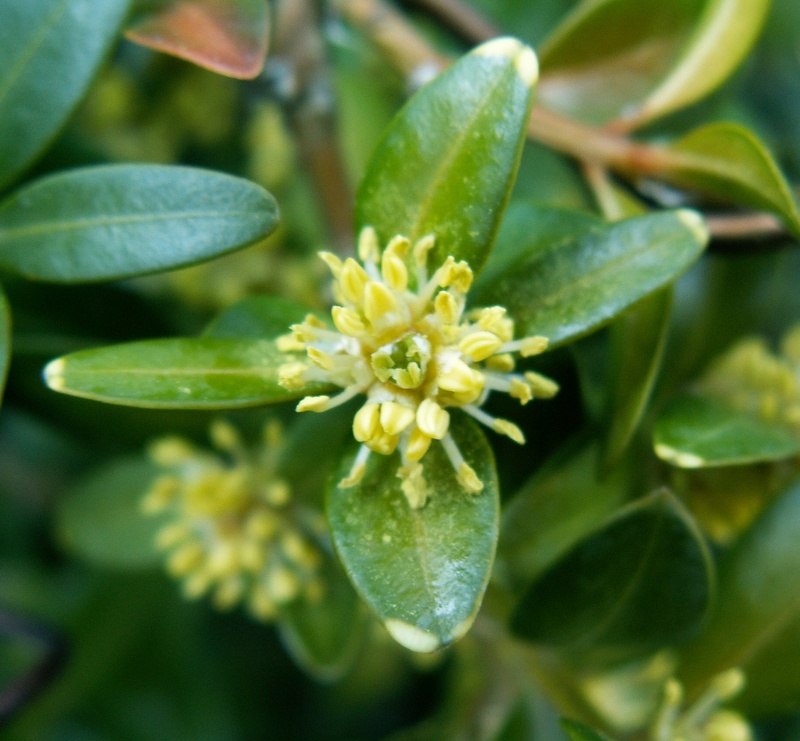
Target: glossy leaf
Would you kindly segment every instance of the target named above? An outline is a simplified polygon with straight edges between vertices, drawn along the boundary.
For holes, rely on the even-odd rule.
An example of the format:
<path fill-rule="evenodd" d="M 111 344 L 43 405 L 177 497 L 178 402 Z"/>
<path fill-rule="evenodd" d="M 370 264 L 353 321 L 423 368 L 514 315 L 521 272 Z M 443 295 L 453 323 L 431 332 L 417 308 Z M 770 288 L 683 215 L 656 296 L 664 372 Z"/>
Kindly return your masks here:
<path fill-rule="evenodd" d="M 279 366 L 298 358 L 278 350 L 271 340 L 224 338 L 180 338 L 141 341 L 76 352 L 53 361 L 45 367 L 45 380 L 52 390 L 104 402 L 132 406 L 158 408 L 213 409 L 243 407 L 280 402 L 325 391 L 328 387 L 321 384 L 309 384 L 302 390 L 286 390 L 277 383 Z"/>
<path fill-rule="evenodd" d="M 719 565 L 719 593 L 715 608 L 702 633 L 684 648 L 681 654 L 681 677 L 691 695 L 703 689 L 714 675 L 731 667 L 740 667 L 748 678 L 742 702 L 764 709 L 784 711 L 797 703 L 796 675 L 790 646 L 797 645 L 796 637 L 787 641 L 785 632 L 800 620 L 800 585 L 796 576 L 800 570 L 800 550 L 797 546 L 797 534 L 800 527 L 800 484 L 796 483 L 772 503 L 734 546 L 722 555 Z M 774 663 L 764 663 L 770 655 Z M 778 693 L 770 698 L 771 691 Z"/>
<path fill-rule="evenodd" d="M 114 279 L 186 266 L 229 252 L 270 234 L 278 224 L 278 206 L 268 193 L 253 183 L 223 174 L 187 167 L 148 165 L 112 165 L 75 170 L 47 177 L 19 191 L 0 205 L 0 267 L 33 279 L 68 283 Z"/>
<path fill-rule="evenodd" d="M 589 727 L 575 720 L 565 718 L 561 720 L 561 726 L 571 741 L 610 741 L 606 735 Z"/>
<path fill-rule="evenodd" d="M 716 123 L 707 125 L 690 133 L 669 148 L 670 156 L 665 159 L 660 176 L 679 186 L 699 190 L 722 202 L 773 212 L 781 218 L 795 235 L 800 235 L 800 213 L 791 189 L 768 150 L 755 134 L 738 124 Z"/>
<path fill-rule="evenodd" d="M 449 254 L 468 261 L 475 272 L 480 269 L 488 256 L 517 171 L 537 75 L 537 61 L 532 51 L 514 39 L 502 38 L 486 43 L 468 54 L 417 93 L 394 120 L 373 154 L 358 193 L 356 216 L 358 226 L 371 225 L 377 230 L 383 244 L 399 233 L 414 240 L 432 233 L 438 238 L 430 265 L 440 265 Z"/>
<path fill-rule="evenodd" d="M 480 305 L 500 304 L 506 306 L 515 323 L 518 336 L 539 334 L 549 338 L 551 347 L 567 343 L 601 326 L 644 297 L 674 281 L 699 257 L 707 241 L 707 231 L 698 215 L 691 211 L 682 210 L 642 216 L 595 228 L 573 239 L 535 245 L 475 298 Z"/>
<path fill-rule="evenodd" d="M 168 0 L 136 18 L 125 34 L 130 40 L 148 47 L 182 58 L 200 66 L 230 77 L 245 79 L 254 78 L 260 73 L 266 57 L 269 34 L 269 4 L 264 0 Z"/>
<path fill-rule="evenodd" d="M 629 128 L 640 125 L 690 104 L 704 97 L 725 81 L 747 55 L 760 33 L 771 5 L 771 0 L 707 0 L 703 4 L 702 14 L 681 52 L 679 59 L 656 89 L 651 92 L 628 124 Z"/>
<path fill-rule="evenodd" d="M 302 322 L 311 309 L 292 300 L 277 296 L 263 295 L 244 298 L 223 311 L 209 324 L 204 333 L 206 337 L 233 338 L 273 338 L 288 334 L 291 324 Z"/>
<path fill-rule="evenodd" d="M 310 601 L 302 599 L 292 601 L 280 607 L 278 625 L 282 638 L 288 649 L 298 662 L 318 679 L 324 681 L 332 681 L 340 677 L 350 666 L 360 645 L 364 623 L 357 596 L 341 570 L 330 559 L 323 573 L 323 591 L 319 600 Z"/>
<path fill-rule="evenodd" d="M 130 458 L 116 461 L 97 470 L 73 486 L 59 502 L 56 525 L 59 537 L 65 547 L 86 560 L 101 566 L 130 569 L 154 568 L 160 563 L 161 557 L 154 545 L 156 533 L 165 522 L 163 517 L 144 515 L 139 504 L 158 473 L 158 469 L 144 458 Z"/>
<path fill-rule="evenodd" d="M 572 446 L 558 455 L 533 476 L 504 508 L 496 572 L 511 588 L 516 589 L 526 586 L 581 540 L 607 520 L 627 499 L 630 490 L 626 472 L 620 465 L 609 477 L 597 479 L 598 455 L 595 446 L 583 444 Z"/>
<path fill-rule="evenodd" d="M 14 180 L 17 175 L 34 160 L 54 137 L 88 87 L 104 55 L 114 40 L 127 11 L 128 3 L 124 0 L 27 0 L 23 2 L 4 0 L 0 4 L 2 19 L 0 26 L 0 190 Z"/>
<path fill-rule="evenodd" d="M 1 284 L 0 287 L 0 402 L 2 401 L 3 393 L 7 374 L 11 357 L 11 319 L 10 308 Z"/>
<path fill-rule="evenodd" d="M 650 295 L 630 309 L 614 323 L 611 329 L 611 342 L 612 346 L 610 375 L 611 389 L 609 408 L 606 415 L 607 429 L 604 444 L 604 465 L 608 467 L 618 460 L 630 441 L 647 407 L 656 377 L 661 365 L 671 313 L 672 291 L 668 288 Z"/>
<path fill-rule="evenodd" d="M 644 654 L 688 638 L 698 629 L 708 610 L 712 594 L 712 564 L 710 555 L 695 523 L 672 494 L 661 491 L 638 501 L 621 511 L 600 530 L 579 544 L 535 582 L 523 597 L 512 618 L 512 628 L 519 635 L 533 642 L 564 649 L 584 651 L 599 648 Z"/>
<path fill-rule="evenodd" d="M 654 431 L 654 444 L 656 455 L 672 464 L 684 468 L 696 468 L 750 463 L 783 459 L 800 453 L 800 438 L 783 427 L 763 421 L 754 415 L 732 409 L 722 401 L 697 395 L 686 395 L 675 399 L 661 412 Z"/>
<path fill-rule="evenodd" d="M 703 11 L 703 0 L 675 0 L 671 2 L 643 3 L 638 0 L 583 0 L 539 48 L 542 70 L 539 92 L 540 101 L 548 107 L 593 123 L 605 122 L 634 112 L 676 65 Z"/>
<path fill-rule="evenodd" d="M 423 460 L 430 500 L 420 509 L 411 508 L 401 489 L 397 472 L 400 457 L 371 454 L 366 475 L 356 487 L 339 488 L 336 483 L 349 472 L 353 456 L 346 456 L 327 493 L 328 518 L 337 552 L 357 590 L 400 644 L 413 651 L 430 652 L 443 647 L 462 637 L 469 629 L 477 613 L 488 580 L 497 540 L 499 505 L 497 478 L 491 451 L 481 431 L 472 421 L 454 416 L 451 431 L 468 463 L 475 469 L 485 488 L 478 495 L 466 492 L 456 480 L 454 470 L 439 442 L 434 442 Z"/>

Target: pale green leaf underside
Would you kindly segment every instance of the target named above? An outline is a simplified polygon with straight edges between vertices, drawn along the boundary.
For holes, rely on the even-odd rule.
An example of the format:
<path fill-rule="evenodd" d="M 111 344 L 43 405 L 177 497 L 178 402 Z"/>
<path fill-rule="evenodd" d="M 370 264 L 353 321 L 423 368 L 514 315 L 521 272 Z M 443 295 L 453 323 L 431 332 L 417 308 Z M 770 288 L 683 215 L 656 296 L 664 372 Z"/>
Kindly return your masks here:
<path fill-rule="evenodd" d="M 271 340 L 224 338 L 180 338 L 142 341 L 76 352 L 51 362 L 45 369 L 45 381 L 56 391 L 108 403 L 144 407 L 212 409 L 242 407 L 286 401 L 309 394 L 320 393 L 328 389 L 318 384 L 310 384 L 303 390 L 287 390 L 278 385 L 278 368 L 285 363 L 295 361 L 299 358 L 280 352 Z"/>
<path fill-rule="evenodd" d="M 113 165 L 80 169 L 50 176 L 20 190 L 0 205 L 0 267 L 32 279 L 68 283 L 116 279 L 185 266 L 229 252 L 270 234 L 278 224 L 278 206 L 272 197 L 257 184 L 224 174 L 188 167 L 153 165 Z"/>
<path fill-rule="evenodd" d="M 673 400 L 661 413 L 654 430 L 654 447 L 657 455 L 671 464 L 685 468 L 695 468 L 742 464 L 783 459 L 800 453 L 800 437 L 782 426 L 765 422 L 754 415 L 732 409 L 723 402 L 712 398 L 695 395 L 687 395 Z"/>
<path fill-rule="evenodd" d="M 452 432 L 464 456 L 484 483 L 483 491 L 475 495 L 464 490 L 456 480 L 451 463 L 437 441 L 423 459 L 430 500 L 420 509 L 412 509 L 402 492 L 396 475 L 400 456 L 371 455 L 367 473 L 358 486 L 338 489 L 337 483 L 349 470 L 353 456 L 347 456 L 328 490 L 327 505 L 329 522 L 336 548 L 355 587 L 398 642 L 411 650 L 427 652 L 439 649 L 462 637 L 472 625 L 486 587 L 497 541 L 499 506 L 498 486 L 491 451 L 480 429 L 471 420 L 453 417 Z"/>

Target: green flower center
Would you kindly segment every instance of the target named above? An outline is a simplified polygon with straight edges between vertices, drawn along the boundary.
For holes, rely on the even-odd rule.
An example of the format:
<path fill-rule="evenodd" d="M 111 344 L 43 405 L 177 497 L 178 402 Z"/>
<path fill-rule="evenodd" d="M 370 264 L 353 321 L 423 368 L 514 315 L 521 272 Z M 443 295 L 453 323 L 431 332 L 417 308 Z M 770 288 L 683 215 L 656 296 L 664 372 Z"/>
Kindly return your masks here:
<path fill-rule="evenodd" d="M 425 336 L 418 334 L 408 334 L 393 342 L 383 346 L 371 354 L 371 365 L 376 377 L 383 383 L 391 382 L 403 389 L 415 389 L 420 387 L 424 382 L 431 356 L 431 343 Z"/>

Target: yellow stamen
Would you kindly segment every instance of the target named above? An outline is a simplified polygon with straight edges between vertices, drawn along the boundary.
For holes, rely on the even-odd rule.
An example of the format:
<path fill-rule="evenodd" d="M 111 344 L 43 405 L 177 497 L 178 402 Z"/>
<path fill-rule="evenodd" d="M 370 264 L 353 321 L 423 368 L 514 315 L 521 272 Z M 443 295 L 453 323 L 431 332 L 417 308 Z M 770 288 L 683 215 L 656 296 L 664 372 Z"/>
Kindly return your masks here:
<path fill-rule="evenodd" d="M 321 395 L 323 396 L 309 396 L 302 399 L 298 404 L 296 408 L 296 412 L 304 412 L 308 411 L 321 412 L 326 410 L 330 401 L 330 396 Z"/>
<path fill-rule="evenodd" d="M 311 346 L 307 348 L 307 355 L 316 365 L 324 370 L 333 370 L 334 366 L 334 362 L 333 358 L 330 354 L 320 350 L 315 347 Z"/>
<path fill-rule="evenodd" d="M 525 378 L 531 386 L 534 396 L 541 398 L 552 398 L 558 392 L 559 388 L 558 384 L 543 375 L 529 371 L 524 374 Z"/>
<path fill-rule="evenodd" d="M 342 267 L 342 262 L 340 258 L 334 254 L 326 251 L 320 251 L 318 254 L 321 259 L 326 263 L 334 277 L 334 278 L 338 278 Z"/>
<path fill-rule="evenodd" d="M 534 336 L 522 339 L 520 353 L 523 357 L 528 357 L 542 353 L 547 349 L 549 342 L 548 338 L 541 336 Z"/>
<path fill-rule="evenodd" d="M 428 254 L 434 246 L 435 242 L 435 239 L 433 235 L 427 235 L 416 242 L 413 249 L 413 254 L 416 265 L 420 267 L 425 267 L 427 264 Z"/>
<path fill-rule="evenodd" d="M 332 307 L 332 316 L 334 324 L 339 332 L 350 337 L 363 337 L 367 332 L 366 326 L 359 316 L 358 312 L 352 309 L 339 306 Z"/>
<path fill-rule="evenodd" d="M 366 226 L 361 230 L 358 240 L 358 255 L 362 262 L 377 262 L 379 255 L 379 245 L 377 233 L 374 228 L 370 226 Z"/>
<path fill-rule="evenodd" d="M 410 461 L 415 462 L 421 460 L 428 450 L 431 443 L 432 437 L 424 432 L 417 426 L 410 434 L 404 453 L 404 459 Z"/>
<path fill-rule="evenodd" d="M 380 415 L 380 405 L 372 402 L 366 402 L 359 410 L 354 417 L 353 426 L 353 433 L 356 440 L 360 442 L 364 442 L 372 437 L 375 433 L 378 427 Z"/>
<path fill-rule="evenodd" d="M 511 378 L 509 394 L 512 398 L 518 399 L 521 403 L 523 405 L 527 404 L 533 397 L 532 388 L 526 383 L 517 378 Z"/>
<path fill-rule="evenodd" d="M 352 258 L 348 258 L 344 263 L 337 283 L 340 287 L 343 295 L 348 302 L 359 305 L 363 298 L 365 289 L 369 281 L 369 277 L 363 267 Z"/>
<path fill-rule="evenodd" d="M 297 390 L 301 389 L 305 386 L 305 382 L 303 378 L 307 368 L 303 363 L 298 362 L 283 364 L 278 370 L 278 382 L 280 386 L 288 390 Z"/>
<path fill-rule="evenodd" d="M 397 435 L 407 428 L 415 420 L 415 411 L 407 406 L 402 405 L 396 402 L 383 402 L 380 407 L 380 424 L 384 431 L 389 435 Z"/>
<path fill-rule="evenodd" d="M 364 313 L 367 319 L 373 323 L 391 313 L 397 310 L 397 300 L 389 287 L 382 283 L 371 281 L 366 284 L 364 295 Z"/>
<path fill-rule="evenodd" d="M 471 368 L 465 363 L 459 359 L 455 359 L 449 365 L 446 371 L 438 375 L 437 380 L 439 386 L 444 389 L 456 393 L 473 393 L 477 390 L 479 394 L 483 386 L 483 377 L 480 372 Z"/>
<path fill-rule="evenodd" d="M 476 493 L 480 492 L 484 487 L 473 468 L 463 461 L 459 466 L 456 477 L 461 486 L 471 492 Z"/>
<path fill-rule="evenodd" d="M 449 428 L 450 416 L 440 405 L 431 399 L 425 399 L 418 405 L 416 416 L 417 426 L 420 432 L 431 438 L 437 439 L 441 439 L 446 435 Z"/>
<path fill-rule="evenodd" d="M 434 300 L 434 310 L 441 321 L 447 324 L 454 324 L 458 321 L 459 313 L 459 307 L 454 297 L 448 291 L 440 291 L 436 296 Z"/>
<path fill-rule="evenodd" d="M 515 442 L 521 445 L 525 443 L 524 435 L 518 426 L 507 420 L 500 419 L 496 419 L 493 424 L 493 429 L 500 434 L 504 434 L 510 438 Z"/>
<path fill-rule="evenodd" d="M 488 331 L 479 331 L 466 335 L 459 344 L 459 350 L 466 355 L 475 361 L 482 361 L 494 354 L 499 350 L 503 343 L 496 335 Z"/>
<path fill-rule="evenodd" d="M 383 255 L 381 265 L 382 277 L 386 284 L 396 291 L 405 291 L 408 285 L 408 272 L 405 263 L 398 255 L 390 253 L 387 248 Z"/>

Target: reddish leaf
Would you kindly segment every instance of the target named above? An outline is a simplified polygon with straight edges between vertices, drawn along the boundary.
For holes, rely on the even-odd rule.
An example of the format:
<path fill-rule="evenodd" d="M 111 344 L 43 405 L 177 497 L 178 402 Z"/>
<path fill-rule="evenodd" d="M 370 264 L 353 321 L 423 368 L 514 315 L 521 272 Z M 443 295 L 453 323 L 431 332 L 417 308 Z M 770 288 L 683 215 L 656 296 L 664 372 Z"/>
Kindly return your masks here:
<path fill-rule="evenodd" d="M 261 70 L 266 56 L 269 24 L 269 12 L 266 0 L 173 0 L 164 7 L 146 14 L 138 19 L 126 32 L 126 36 L 132 41 L 151 48 L 168 53 L 229 77 L 245 79 L 256 77 Z"/>

